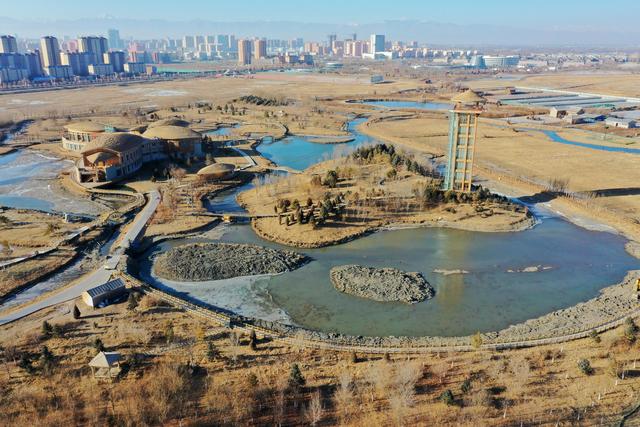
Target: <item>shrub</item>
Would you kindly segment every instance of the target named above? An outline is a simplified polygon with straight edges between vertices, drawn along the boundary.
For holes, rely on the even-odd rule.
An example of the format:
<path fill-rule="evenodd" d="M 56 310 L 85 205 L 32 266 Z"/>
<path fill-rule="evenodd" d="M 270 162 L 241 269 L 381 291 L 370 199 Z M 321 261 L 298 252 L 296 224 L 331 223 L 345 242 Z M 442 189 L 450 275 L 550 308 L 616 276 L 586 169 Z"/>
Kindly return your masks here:
<path fill-rule="evenodd" d="M 53 329 L 50 323 L 46 321 L 43 321 L 41 329 L 43 338 L 47 339 L 51 337 L 53 333 Z"/>
<path fill-rule="evenodd" d="M 589 335 L 592 340 L 596 343 L 600 343 L 601 341 L 601 339 L 597 331 L 596 330 L 592 330 Z"/>
<path fill-rule="evenodd" d="M 588 359 L 580 359 L 577 364 L 580 371 L 585 375 L 591 375 L 595 372 L 591 365 Z"/>
<path fill-rule="evenodd" d="M 305 379 L 301 372 L 297 363 L 293 363 L 291 367 L 288 383 L 290 387 L 294 388 L 298 388 L 303 387 L 306 383 Z"/>
<path fill-rule="evenodd" d="M 335 188 L 337 184 L 338 180 L 338 176 L 336 171 L 334 170 L 328 170 L 326 174 L 324 179 L 323 184 L 331 188 Z"/>
<path fill-rule="evenodd" d="M 218 352 L 214 345 L 210 340 L 207 345 L 207 358 L 210 362 L 216 360 L 214 359 L 218 356 Z"/>
<path fill-rule="evenodd" d="M 93 343 L 93 347 L 98 351 L 100 352 L 105 351 L 105 347 L 101 339 L 100 338 L 96 338 Z"/>
<path fill-rule="evenodd" d="M 451 390 L 448 389 L 442 393 L 439 397 L 439 400 L 446 404 L 446 405 L 451 406 L 455 404 L 455 399 L 453 394 Z"/>
<path fill-rule="evenodd" d="M 481 335 L 479 331 L 471 337 L 471 344 L 474 349 L 478 349 L 482 346 L 483 342 L 482 336 Z"/>
<path fill-rule="evenodd" d="M 392 168 L 387 171 L 386 175 L 388 179 L 392 179 L 396 178 L 397 174 L 397 172 L 395 168 Z"/>
<path fill-rule="evenodd" d="M 628 317 L 625 321 L 625 325 L 623 334 L 625 339 L 630 343 L 631 343 L 635 342 L 638 331 L 638 326 L 637 326 L 632 318 Z"/>
<path fill-rule="evenodd" d="M 468 378 L 464 380 L 461 386 L 461 391 L 463 394 L 467 394 L 471 389 L 472 383 L 471 385 L 471 380 L 472 379 Z"/>
<path fill-rule="evenodd" d="M 129 293 L 128 300 L 128 304 L 127 306 L 128 310 L 132 311 L 133 310 L 138 307 L 138 299 L 137 299 L 135 294 L 133 293 Z"/>

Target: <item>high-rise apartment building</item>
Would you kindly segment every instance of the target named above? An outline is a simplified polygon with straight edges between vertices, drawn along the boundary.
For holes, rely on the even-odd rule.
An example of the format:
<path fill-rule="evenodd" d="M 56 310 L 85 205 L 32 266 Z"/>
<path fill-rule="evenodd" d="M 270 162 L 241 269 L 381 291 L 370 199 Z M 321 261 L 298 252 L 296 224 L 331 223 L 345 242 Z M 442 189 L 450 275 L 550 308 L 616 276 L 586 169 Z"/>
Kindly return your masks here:
<path fill-rule="evenodd" d="M 267 44 L 266 40 L 262 39 L 256 39 L 255 41 L 254 39 L 254 44 L 253 51 L 254 59 L 258 60 L 267 57 Z"/>
<path fill-rule="evenodd" d="M 111 51 L 103 54 L 103 61 L 104 63 L 112 66 L 114 72 L 119 73 L 124 72 L 124 65 L 126 62 L 127 57 L 125 51 Z"/>
<path fill-rule="evenodd" d="M 115 29 L 109 29 L 107 32 L 109 46 L 113 49 L 121 49 L 124 47 L 122 41 L 120 37 L 119 30 Z"/>
<path fill-rule="evenodd" d="M 86 52 L 61 52 L 60 57 L 61 65 L 70 66 L 72 71 L 74 75 L 82 76 L 86 76 L 89 74 L 88 67 L 92 62 L 94 58 L 93 54 Z"/>
<path fill-rule="evenodd" d="M 50 36 L 46 36 L 41 38 L 40 43 L 40 53 L 42 65 L 46 68 L 61 65 L 60 60 L 60 51 L 58 41 L 56 37 Z"/>
<path fill-rule="evenodd" d="M 372 34 L 370 37 L 370 53 L 384 52 L 385 50 L 385 36 L 380 34 Z"/>
<path fill-rule="evenodd" d="M 331 50 L 334 43 L 337 39 L 337 35 L 335 34 L 329 34 L 328 37 L 328 42 L 327 46 L 328 46 Z"/>
<path fill-rule="evenodd" d="M 242 65 L 251 65 L 251 40 L 245 39 L 239 39 L 238 42 L 238 63 Z"/>
<path fill-rule="evenodd" d="M 190 51 L 191 51 L 195 50 L 196 46 L 196 38 L 195 36 L 191 36 L 185 35 L 183 38 L 182 45 L 183 49 Z"/>
<path fill-rule="evenodd" d="M 17 53 L 18 51 L 16 37 L 9 35 L 2 35 L 0 38 L 0 53 Z"/>
<path fill-rule="evenodd" d="M 108 40 L 104 37 L 89 36 L 85 37 L 80 37 L 78 40 L 78 48 L 79 52 L 91 54 L 91 64 L 103 64 L 103 54 L 108 51 Z"/>

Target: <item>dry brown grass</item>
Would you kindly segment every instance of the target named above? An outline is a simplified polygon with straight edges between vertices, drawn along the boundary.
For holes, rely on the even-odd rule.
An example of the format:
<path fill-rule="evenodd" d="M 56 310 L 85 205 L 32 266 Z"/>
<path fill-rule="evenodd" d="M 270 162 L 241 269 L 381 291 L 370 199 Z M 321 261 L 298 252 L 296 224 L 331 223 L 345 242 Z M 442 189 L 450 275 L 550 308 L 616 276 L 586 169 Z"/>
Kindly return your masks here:
<path fill-rule="evenodd" d="M 634 368 L 634 356 L 638 359 L 638 344 L 620 341 L 620 329 L 603 334 L 601 343 L 585 340 L 545 347 L 495 353 L 485 352 L 454 353 L 413 356 L 391 356 L 388 361 L 379 355 L 360 354 L 355 362 L 345 355 L 332 352 L 291 348 L 275 342 L 259 341 L 257 350 L 250 350 L 247 337 L 231 341 L 228 330 L 204 324 L 175 309 L 160 306 L 145 297 L 135 312 L 127 311 L 125 303 L 95 312 L 82 306 L 83 318 L 76 322 L 56 308 L 0 329 L 0 346 L 14 355 L 39 352 L 40 346 L 46 344 L 56 357 L 56 366 L 50 375 L 39 372 L 40 362 L 35 361 L 36 373 L 28 374 L 14 363 L 20 356 L 7 357 L 0 367 L 0 384 L 4 392 L 0 397 L 0 423 L 7 425 L 100 425 L 108 418 L 120 425 L 176 425 L 180 423 L 254 425 L 275 424 L 306 425 L 316 421 L 322 424 L 365 425 L 507 425 L 556 424 L 579 425 L 585 420 L 610 425 L 638 398 L 640 367 Z M 86 364 L 95 353 L 91 343 L 98 337 L 112 350 L 123 352 L 128 366 L 125 376 L 116 383 L 99 383 L 92 379 Z M 41 341 L 39 330 L 43 318 L 55 324 L 66 324 L 64 336 Z M 286 386 L 290 365 L 298 362 L 307 384 L 301 391 Z M 581 375 L 575 363 L 582 358 L 589 359 L 596 372 L 590 376 Z M 615 379 L 610 373 L 610 361 L 613 357 L 626 371 L 626 379 Z M 173 326 L 176 335 L 173 343 L 166 343 L 162 333 L 168 320 Z M 454 406 L 448 406 L 438 398 L 447 389 L 454 394 Z M 219 353 L 212 360 L 206 355 L 209 341 Z M 201 326 L 206 326 L 206 339 L 194 337 Z M 464 380 L 469 380 L 469 389 L 461 390 Z M 140 329 L 148 331 L 145 339 L 140 339 Z"/>

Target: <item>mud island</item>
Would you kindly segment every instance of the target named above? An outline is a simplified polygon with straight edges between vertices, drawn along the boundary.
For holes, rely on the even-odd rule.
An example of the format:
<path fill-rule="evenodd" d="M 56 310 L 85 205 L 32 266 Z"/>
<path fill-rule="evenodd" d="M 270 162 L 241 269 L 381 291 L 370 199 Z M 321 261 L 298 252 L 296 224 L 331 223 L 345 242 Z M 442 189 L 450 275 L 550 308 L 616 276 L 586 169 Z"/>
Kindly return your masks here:
<path fill-rule="evenodd" d="M 154 270 L 157 275 L 170 280 L 179 281 L 204 281 L 228 279 L 236 277 L 282 273 L 296 269 L 309 260 L 306 256 L 289 251 L 276 250 L 253 245 L 246 245 L 222 243 L 214 244 L 192 244 L 177 247 L 163 254 L 155 261 Z"/>
<path fill-rule="evenodd" d="M 382 302 L 401 302 L 409 304 L 416 304 L 434 296 L 434 290 L 419 272 L 406 272 L 393 268 L 374 268 L 357 265 L 346 265 L 332 268 L 330 272 L 330 277 L 333 285 L 338 291 L 364 298 Z"/>
<path fill-rule="evenodd" d="M 520 231 L 533 226 L 534 219 L 526 207 L 479 187 L 472 194 L 441 190 L 441 179 L 434 169 L 419 162 L 416 157 L 387 144 L 378 144 L 360 148 L 346 157 L 319 163 L 298 174 L 278 178 L 240 194 L 237 199 L 253 217 L 252 226 L 261 237 L 295 247 L 320 247 L 340 243 L 386 227 L 411 226 L 444 227 L 489 232 Z"/>

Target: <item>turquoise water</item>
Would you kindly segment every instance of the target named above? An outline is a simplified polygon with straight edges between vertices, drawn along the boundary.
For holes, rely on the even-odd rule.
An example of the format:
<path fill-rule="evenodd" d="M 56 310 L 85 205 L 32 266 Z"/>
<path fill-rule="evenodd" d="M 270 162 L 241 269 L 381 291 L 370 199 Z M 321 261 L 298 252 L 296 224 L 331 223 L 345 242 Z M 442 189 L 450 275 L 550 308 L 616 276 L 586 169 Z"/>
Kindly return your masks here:
<path fill-rule="evenodd" d="M 548 137 L 553 141 L 563 144 L 570 145 L 604 151 L 613 152 L 617 152 L 633 154 L 640 154 L 640 149 L 621 147 L 601 145 L 581 142 L 569 140 L 558 135 L 555 131 L 541 130 L 540 132 L 544 133 Z"/>
<path fill-rule="evenodd" d="M 294 169 L 303 170 L 316 163 L 336 157 L 344 156 L 360 146 L 377 142 L 379 141 L 355 131 L 356 127 L 365 121 L 365 117 L 350 121 L 348 124 L 348 131 L 354 133 L 355 139 L 350 142 L 338 144 L 323 144 L 310 142 L 303 137 L 299 136 L 292 136 L 279 140 L 262 143 L 256 148 L 262 155 L 280 166 L 287 166 Z"/>
<path fill-rule="evenodd" d="M 559 218 L 546 218 L 533 229 L 517 233 L 481 233 L 447 229 L 425 228 L 384 231 L 341 245 L 324 248 L 297 250 L 313 258 L 312 262 L 295 271 L 258 280 L 253 287 L 264 291 L 246 295 L 242 301 L 226 307 L 213 287 L 210 296 L 206 290 L 185 286 L 178 289 L 204 302 L 241 312 L 251 312 L 251 306 L 272 304 L 286 312 L 294 323 L 313 329 L 356 335 L 456 336 L 496 330 L 593 298 L 604 287 L 620 281 L 628 270 L 640 268 L 640 263 L 624 251 L 624 238 L 609 233 L 588 231 Z M 409 271 L 419 271 L 435 287 L 436 295 L 433 299 L 414 305 L 375 302 L 341 293 L 334 289 L 329 279 L 330 267 L 352 263 L 378 267 L 394 267 Z M 229 242 L 250 243 L 282 249 L 292 249 L 258 238 L 249 225 L 233 225 L 220 240 Z M 162 251 L 189 241 L 164 242 L 156 251 Z M 466 270 L 468 274 L 441 275 L 433 270 Z M 539 271 L 527 273 L 523 269 L 539 265 Z"/>
<path fill-rule="evenodd" d="M 405 109 L 412 109 L 435 110 L 447 110 L 452 109 L 453 105 L 444 103 L 430 102 L 401 101 L 364 101 L 362 102 L 358 102 L 363 104 L 386 108 Z"/>

